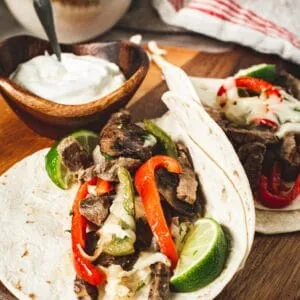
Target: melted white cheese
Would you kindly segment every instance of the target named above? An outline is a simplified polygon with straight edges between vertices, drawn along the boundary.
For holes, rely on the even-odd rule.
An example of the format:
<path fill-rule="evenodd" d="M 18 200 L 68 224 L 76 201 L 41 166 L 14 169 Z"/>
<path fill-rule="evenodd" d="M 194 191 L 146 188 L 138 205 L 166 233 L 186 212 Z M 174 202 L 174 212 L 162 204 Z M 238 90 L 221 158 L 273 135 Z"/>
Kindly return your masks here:
<path fill-rule="evenodd" d="M 285 123 L 287 124 L 283 124 L 277 132 L 276 135 L 279 138 L 283 138 L 287 133 L 292 132 L 300 134 L 300 123 Z"/>
<path fill-rule="evenodd" d="M 278 125 L 280 133 L 280 137 L 283 131 L 280 127 L 286 124 L 295 124 L 284 128 L 285 134 L 289 128 L 294 131 L 299 133 L 299 126 L 295 125 L 300 123 L 300 102 L 292 96 L 286 93 L 284 90 L 280 89 L 280 92 L 283 97 L 282 101 L 275 94 L 268 97 L 262 93 L 260 96 L 246 97 L 239 97 L 237 87 L 235 86 L 233 78 L 229 78 L 224 81 L 224 86 L 227 91 L 226 96 L 225 105 L 221 106 L 222 98 L 218 100 L 218 102 L 225 114 L 227 118 L 240 125 L 250 125 L 257 119 L 267 119 L 272 121 Z"/>
<path fill-rule="evenodd" d="M 151 270 L 150 266 L 158 262 L 162 262 L 168 266 L 170 266 L 170 262 L 166 256 L 159 252 L 154 253 L 150 252 L 141 252 L 137 261 L 133 267 L 131 271 L 125 271 L 118 265 L 113 265 L 109 266 L 106 270 L 107 279 L 107 283 L 104 289 L 104 293 L 101 291 L 101 299 L 118 299 L 122 300 L 127 299 L 147 299 L 149 291 L 149 284 L 151 280 Z M 145 287 L 140 289 L 141 285 Z"/>
<path fill-rule="evenodd" d="M 124 207 L 124 194 L 125 192 L 123 187 L 120 183 L 117 188 L 117 193 L 110 208 L 110 213 L 103 225 L 99 230 L 100 239 L 97 246 L 98 249 L 101 249 L 103 244 L 110 242 L 114 236 L 121 239 L 128 237 L 134 242 L 136 238 L 135 231 L 134 233 L 135 225 L 135 220 L 133 216 L 130 216 Z M 128 228 L 124 229 L 122 226 L 122 222 L 126 224 Z"/>
<path fill-rule="evenodd" d="M 71 53 L 63 53 L 61 62 L 58 61 L 54 55 L 46 55 L 38 56 L 18 66 L 17 70 L 9 77 L 14 81 L 31 92 L 41 97 L 57 103 L 73 105 L 77 105 L 87 103 L 100 98 L 112 92 L 122 86 L 126 79 L 118 66 L 104 59 L 92 56 L 78 56 Z"/>

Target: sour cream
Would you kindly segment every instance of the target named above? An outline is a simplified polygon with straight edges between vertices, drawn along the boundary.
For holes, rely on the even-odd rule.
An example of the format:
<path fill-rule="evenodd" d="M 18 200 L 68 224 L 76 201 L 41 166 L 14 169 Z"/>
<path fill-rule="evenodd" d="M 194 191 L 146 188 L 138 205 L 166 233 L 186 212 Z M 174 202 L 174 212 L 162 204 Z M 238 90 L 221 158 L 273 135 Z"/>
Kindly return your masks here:
<path fill-rule="evenodd" d="M 19 65 L 15 72 L 10 77 L 11 79 L 29 91 L 41 97 L 60 104 L 77 105 L 87 103 L 100 98 L 112 92 L 122 86 L 126 79 L 120 69 L 117 65 L 106 60 L 92 56 L 78 56 L 71 53 L 63 53 L 61 62 L 58 61 L 54 55 L 48 55 L 38 56 L 24 63 Z"/>

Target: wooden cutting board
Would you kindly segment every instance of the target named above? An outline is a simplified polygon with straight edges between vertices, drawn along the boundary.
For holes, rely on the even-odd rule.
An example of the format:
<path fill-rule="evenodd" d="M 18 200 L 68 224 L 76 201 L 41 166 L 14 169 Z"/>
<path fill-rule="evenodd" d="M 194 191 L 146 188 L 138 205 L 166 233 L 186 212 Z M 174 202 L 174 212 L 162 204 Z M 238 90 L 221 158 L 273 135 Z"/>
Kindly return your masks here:
<path fill-rule="evenodd" d="M 256 234 L 252 251 L 243 270 L 239 272 L 217 299 L 266 299 L 270 300 L 281 299 L 300 299 L 300 232 L 296 233 L 268 236 Z M 199 52 L 187 49 L 166 47 L 168 53 L 166 57 L 170 62 L 182 67 L 190 75 L 208 77 L 225 77 L 235 73 L 238 69 L 262 62 L 271 62 L 284 66 L 291 72 L 300 77 L 300 68 L 294 65 L 285 62 L 274 56 L 259 54 L 248 49 L 240 47 L 236 47 L 229 52 L 218 54 Z M 49 129 L 45 132 L 35 124 L 33 130 L 23 123 L 10 109 L 0 96 L 0 175 L 16 162 L 39 149 L 52 145 L 53 140 L 47 136 L 54 131 L 55 135 L 61 135 L 63 131 Z M 162 93 L 167 89 L 160 72 L 156 66 L 152 66 L 144 82 L 130 103 L 130 109 L 137 120 L 146 117 L 157 117 L 167 110 L 160 100 Z M 0 283 L 0 300 L 7 300 L 14 299 Z M 42 136 L 36 132 L 42 132 Z"/>

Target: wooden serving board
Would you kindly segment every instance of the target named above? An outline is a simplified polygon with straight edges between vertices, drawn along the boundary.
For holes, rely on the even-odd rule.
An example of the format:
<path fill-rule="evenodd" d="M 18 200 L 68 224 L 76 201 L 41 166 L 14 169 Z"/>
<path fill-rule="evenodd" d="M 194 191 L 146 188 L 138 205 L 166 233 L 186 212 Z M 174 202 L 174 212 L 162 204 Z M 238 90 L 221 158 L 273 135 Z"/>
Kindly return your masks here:
<path fill-rule="evenodd" d="M 256 234 L 252 251 L 243 270 L 238 273 L 217 299 L 266 299 L 270 300 L 281 299 L 300 299 L 300 232 L 296 233 L 268 236 Z M 178 48 L 165 47 L 169 51 L 166 57 L 170 62 L 182 67 L 189 75 L 207 77 L 226 77 L 245 67 L 262 62 L 273 62 L 279 65 L 283 64 L 288 70 L 300 77 L 300 68 L 294 65 L 286 63 L 274 56 L 259 54 L 248 49 L 240 47 L 236 47 L 228 52 L 220 54 L 213 54 Z M 40 128 L 31 129 L 18 118 L 0 97 L 0 175 L 15 163 L 30 154 L 53 143 L 52 139 L 46 136 L 51 133 L 53 137 L 53 130 L 43 131 L 43 136 L 36 132 L 41 132 Z M 144 82 L 128 106 L 137 120 L 145 117 L 157 117 L 167 110 L 160 100 L 162 93 L 167 89 L 160 72 L 156 66 L 152 66 Z M 14 299 L 0 284 L 0 300 Z M 63 131 L 54 129 L 56 135 L 62 135 Z"/>

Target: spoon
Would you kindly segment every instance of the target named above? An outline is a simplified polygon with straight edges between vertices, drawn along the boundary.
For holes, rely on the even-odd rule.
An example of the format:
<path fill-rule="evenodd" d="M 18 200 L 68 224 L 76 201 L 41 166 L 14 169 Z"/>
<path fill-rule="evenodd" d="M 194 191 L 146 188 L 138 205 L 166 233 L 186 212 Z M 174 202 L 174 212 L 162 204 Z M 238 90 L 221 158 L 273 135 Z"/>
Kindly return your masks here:
<path fill-rule="evenodd" d="M 57 57 L 58 61 L 61 61 L 61 49 L 59 44 L 57 40 L 54 23 L 52 7 L 50 1 L 51 0 L 34 0 L 34 6 L 35 10 L 44 29 L 50 42 L 53 51 Z"/>

